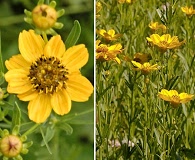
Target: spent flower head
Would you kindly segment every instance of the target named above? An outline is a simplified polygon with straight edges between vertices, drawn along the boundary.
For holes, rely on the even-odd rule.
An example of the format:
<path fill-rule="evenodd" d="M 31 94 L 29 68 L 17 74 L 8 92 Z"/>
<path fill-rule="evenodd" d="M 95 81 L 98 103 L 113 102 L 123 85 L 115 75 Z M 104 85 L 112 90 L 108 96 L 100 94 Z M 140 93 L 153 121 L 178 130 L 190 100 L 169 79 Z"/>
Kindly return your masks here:
<path fill-rule="evenodd" d="M 5 78 L 8 83 L 7 91 L 10 93 L 14 93 L 17 94 L 18 98 L 23 101 L 30 101 L 28 104 L 28 112 L 29 118 L 33 121 L 37 123 L 41 123 L 45 121 L 49 116 L 53 108 L 55 113 L 62 115 L 69 113 L 71 106 L 71 101 L 75 101 L 80 102 L 87 101 L 89 97 L 93 91 L 93 87 L 87 78 L 81 75 L 80 69 L 87 63 L 89 55 L 87 49 L 84 44 L 76 45 L 71 47 L 66 50 L 65 45 L 61 39 L 61 35 L 54 36 L 47 42 L 44 41 L 41 36 L 36 34 L 34 30 L 26 31 L 25 30 L 19 34 L 19 49 L 21 54 L 16 55 L 11 58 L 5 62 L 8 71 L 5 75 Z"/>
<path fill-rule="evenodd" d="M 111 29 L 107 31 L 103 29 L 98 30 L 96 31 L 97 33 L 98 34 L 104 38 L 105 39 L 109 41 L 117 40 L 117 39 L 123 35 L 119 34 L 115 34 L 115 30 Z"/>
<path fill-rule="evenodd" d="M 54 35 L 57 33 L 51 28 L 60 29 L 64 26 L 62 25 L 64 24 L 57 22 L 57 19 L 63 15 L 64 14 L 64 10 L 62 9 L 58 11 L 55 10 L 56 3 L 55 1 L 51 1 L 49 5 L 45 4 L 42 3 L 45 1 L 41 0 L 40 0 L 35 8 L 31 12 L 27 10 L 25 10 L 25 11 L 26 16 L 24 20 L 28 23 L 34 26 L 36 31 L 39 33 L 41 33 L 45 32 L 45 33 Z"/>
<path fill-rule="evenodd" d="M 166 51 L 168 49 L 173 49 L 178 47 L 185 43 L 185 40 L 181 41 L 181 42 L 179 41 L 177 36 L 170 37 L 172 36 L 169 34 L 165 34 L 161 36 L 157 34 L 151 34 L 153 35 L 149 35 L 151 36 L 146 38 L 148 42 L 159 47 L 162 51 Z"/>
<path fill-rule="evenodd" d="M 190 7 L 184 6 L 186 7 L 181 7 L 181 9 L 186 15 L 190 17 L 195 14 L 195 11 L 192 5 Z"/>
<path fill-rule="evenodd" d="M 100 44 L 100 40 L 97 40 L 96 43 L 96 59 L 102 61 L 107 61 L 112 60 L 116 61 L 119 65 L 121 61 L 120 60 L 120 59 L 116 56 L 122 52 L 122 45 L 119 43 L 114 45 L 108 46 L 105 44 Z"/>
<path fill-rule="evenodd" d="M 158 93 L 158 96 L 162 99 L 166 101 L 169 101 L 173 107 L 177 107 L 180 103 L 185 103 L 190 101 L 195 96 L 192 94 L 188 94 L 183 92 L 179 94 L 176 90 L 170 90 L 162 89 L 161 92 Z"/>

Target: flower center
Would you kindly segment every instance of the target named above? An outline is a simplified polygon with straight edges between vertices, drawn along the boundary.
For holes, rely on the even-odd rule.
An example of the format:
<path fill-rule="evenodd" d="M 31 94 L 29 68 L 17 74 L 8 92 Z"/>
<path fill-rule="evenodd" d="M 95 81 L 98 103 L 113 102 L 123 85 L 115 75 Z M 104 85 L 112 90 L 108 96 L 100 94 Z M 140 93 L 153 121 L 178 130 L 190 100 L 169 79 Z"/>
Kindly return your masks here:
<path fill-rule="evenodd" d="M 173 102 L 176 103 L 180 103 L 180 97 L 176 95 L 173 95 L 172 98 Z"/>
<path fill-rule="evenodd" d="M 109 49 L 105 46 L 101 46 L 96 49 L 96 50 L 99 54 L 101 52 L 106 53 L 108 50 Z"/>
<path fill-rule="evenodd" d="M 35 90 L 36 90 L 40 93 L 48 93 L 52 94 L 62 88 L 66 88 L 66 83 L 65 83 L 67 79 L 68 71 L 61 63 L 60 60 L 54 57 L 46 57 L 42 56 L 31 65 L 30 69 L 30 73 L 28 76 Z"/>

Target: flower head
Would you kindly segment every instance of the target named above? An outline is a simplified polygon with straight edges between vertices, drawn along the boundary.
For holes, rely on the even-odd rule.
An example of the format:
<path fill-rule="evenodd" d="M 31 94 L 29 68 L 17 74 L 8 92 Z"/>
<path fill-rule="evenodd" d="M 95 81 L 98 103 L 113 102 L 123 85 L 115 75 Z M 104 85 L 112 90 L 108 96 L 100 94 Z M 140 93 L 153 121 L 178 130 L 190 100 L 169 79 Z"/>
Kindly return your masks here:
<path fill-rule="evenodd" d="M 155 31 L 161 29 L 164 31 L 167 29 L 165 25 L 161 24 L 160 24 L 157 22 L 152 22 L 149 24 L 149 28 L 150 28 Z"/>
<path fill-rule="evenodd" d="M 184 43 L 185 43 L 185 40 L 184 40 L 180 42 L 179 41 L 177 36 L 170 37 L 172 36 L 168 34 L 165 34 L 161 36 L 160 36 L 157 34 L 152 34 L 151 36 L 146 38 L 148 41 L 149 42 L 159 47 L 161 50 L 166 51 L 168 49 L 172 49 L 176 48 L 180 46 Z"/>
<path fill-rule="evenodd" d="M 194 11 L 193 6 L 187 7 L 186 5 L 185 7 L 181 7 L 181 9 L 187 16 L 191 16 L 195 14 L 195 9 Z"/>
<path fill-rule="evenodd" d="M 84 45 L 82 44 L 74 46 L 66 50 L 65 46 L 59 35 L 52 37 L 46 44 L 40 35 L 36 35 L 33 30 L 27 31 L 24 30 L 19 36 L 19 49 L 21 54 L 15 55 L 9 60 L 5 62 L 8 71 L 5 75 L 5 78 L 8 83 L 7 91 L 10 93 L 14 93 L 17 94 L 18 98 L 23 101 L 30 101 L 28 105 L 28 110 L 29 118 L 35 122 L 38 123 L 44 122 L 49 116 L 53 108 L 55 113 L 62 115 L 66 114 L 70 111 L 71 107 L 71 100 L 80 102 L 87 101 L 89 97 L 93 91 L 93 87 L 89 81 L 85 77 L 81 75 L 80 68 L 86 64 L 88 60 L 88 52 Z"/>
<path fill-rule="evenodd" d="M 137 67 L 133 69 L 136 69 L 134 70 L 140 71 L 145 75 L 149 74 L 151 71 L 158 70 L 159 68 L 160 67 L 156 64 L 152 65 L 148 62 L 146 62 L 142 64 L 138 62 L 134 61 L 131 61 L 134 67 Z"/>
<path fill-rule="evenodd" d="M 191 99 L 195 96 L 194 95 L 185 93 L 184 92 L 179 94 L 176 90 L 170 90 L 162 89 L 161 92 L 158 93 L 158 96 L 162 99 L 166 101 L 168 101 L 174 106 L 178 106 L 178 104 L 183 103 L 185 103 L 191 100 L 193 100 Z"/>
<path fill-rule="evenodd" d="M 132 2 L 136 0 L 118 0 L 119 3 L 130 3 L 128 4 L 134 3 Z"/>
<path fill-rule="evenodd" d="M 108 46 L 104 44 L 100 44 L 100 40 L 97 40 L 96 43 L 96 59 L 103 61 L 106 61 L 113 60 L 120 64 L 120 60 L 117 56 L 117 54 L 121 53 L 122 52 L 121 48 L 122 50 L 122 45 L 119 43 L 114 45 Z"/>
<path fill-rule="evenodd" d="M 101 30 L 97 30 L 97 33 L 105 39 L 109 41 L 117 40 L 120 36 L 121 38 L 121 34 L 115 34 L 115 30 L 111 29 L 107 31 L 103 29 L 99 29 Z"/>
<path fill-rule="evenodd" d="M 102 8 L 102 4 L 100 2 L 96 2 L 96 18 L 100 17 L 100 15 L 98 14 L 101 10 Z"/>
<path fill-rule="evenodd" d="M 138 63 L 144 64 L 144 63 L 149 61 L 150 59 L 151 61 L 151 55 L 147 54 L 140 53 L 136 53 L 133 58 L 133 61 L 140 62 Z"/>
<path fill-rule="evenodd" d="M 55 1 L 51 1 L 49 5 L 45 4 L 39 2 L 37 6 L 32 10 L 32 12 L 25 10 L 25 12 L 26 16 L 24 20 L 28 23 L 33 25 L 34 26 L 36 31 L 41 33 L 42 32 L 46 32 L 50 34 L 55 34 L 55 31 L 51 28 L 61 29 L 63 26 L 63 24 L 58 22 L 57 21 L 58 18 L 64 14 L 64 10 L 63 9 L 58 11 L 55 10 L 56 3 Z"/>

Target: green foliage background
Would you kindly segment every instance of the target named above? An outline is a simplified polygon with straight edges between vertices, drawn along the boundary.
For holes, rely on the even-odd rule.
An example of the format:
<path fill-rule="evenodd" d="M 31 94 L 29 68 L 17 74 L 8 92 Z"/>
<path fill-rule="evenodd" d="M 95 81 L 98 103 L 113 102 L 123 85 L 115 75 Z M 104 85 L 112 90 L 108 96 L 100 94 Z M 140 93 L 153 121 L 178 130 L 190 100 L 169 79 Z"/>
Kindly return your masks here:
<path fill-rule="evenodd" d="M 27 155 L 23 155 L 24 160 L 30 160 L 28 159 L 39 160 L 53 160 L 57 156 L 61 160 L 90 160 L 94 157 L 93 153 L 94 149 L 93 145 L 94 141 L 94 127 L 93 123 L 94 119 L 93 108 L 93 96 L 91 96 L 89 101 L 84 103 L 73 103 L 71 112 L 67 116 L 86 111 L 90 110 L 90 112 L 86 114 L 78 116 L 67 122 L 73 129 L 73 133 L 69 135 L 64 131 L 56 132 L 54 137 L 49 144 L 50 147 L 53 154 L 51 156 L 45 146 L 43 147 L 40 146 L 42 139 L 41 134 L 38 132 L 33 133 L 32 135 L 28 136 L 28 141 L 33 140 L 34 144 L 29 148 L 29 152 Z M 55 31 L 61 35 L 63 40 L 65 41 L 68 35 L 74 24 L 74 20 L 79 20 L 81 27 L 81 35 L 77 43 L 78 44 L 82 43 L 85 44 L 89 51 L 90 56 L 87 65 L 82 68 L 81 72 L 93 83 L 94 81 L 93 73 L 94 63 L 94 55 L 93 51 L 94 45 L 94 33 L 93 29 L 94 19 L 93 9 L 94 3 L 90 0 L 56 0 L 57 4 L 56 9 L 65 9 L 65 15 L 59 18 L 59 22 L 63 22 L 64 26 L 61 30 L 57 30 Z M 18 36 L 21 31 L 25 29 L 25 30 L 32 29 L 32 26 L 24 22 L 24 9 L 31 10 L 35 7 L 38 1 L 36 0 L 33 1 L 29 0 L 0 0 L 0 20 L 1 42 L 1 48 L 3 59 L 4 61 L 8 59 L 13 55 L 19 53 L 18 46 Z M 23 116 L 23 120 L 27 120 L 29 118 L 25 115 L 27 112 L 27 103 L 22 102 L 18 102 L 21 108 Z M 0 127 L 3 129 L 4 122 L 0 122 Z M 11 115 L 10 113 L 7 118 L 9 119 Z M 11 96 L 11 100 L 16 97 Z"/>

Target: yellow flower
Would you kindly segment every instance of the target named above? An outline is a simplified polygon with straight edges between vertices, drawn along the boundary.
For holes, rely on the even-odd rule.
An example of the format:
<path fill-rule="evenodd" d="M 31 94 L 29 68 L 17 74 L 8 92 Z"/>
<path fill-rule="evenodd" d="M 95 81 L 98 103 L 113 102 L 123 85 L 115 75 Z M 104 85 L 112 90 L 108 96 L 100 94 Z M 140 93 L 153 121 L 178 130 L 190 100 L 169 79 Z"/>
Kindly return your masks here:
<path fill-rule="evenodd" d="M 117 38 L 121 37 L 121 34 L 115 34 L 115 30 L 111 29 L 107 31 L 103 29 L 99 29 L 101 30 L 97 30 L 97 33 L 101 36 L 107 40 L 112 41 L 113 40 L 117 40 Z"/>
<path fill-rule="evenodd" d="M 185 7 L 181 7 L 181 9 L 187 16 L 191 16 L 195 14 L 195 9 L 194 11 L 193 6 L 190 6 L 189 9 L 186 5 Z"/>
<path fill-rule="evenodd" d="M 165 34 L 161 36 L 160 36 L 157 34 L 152 34 L 151 36 L 146 38 L 148 42 L 149 42 L 159 47 L 161 50 L 166 51 L 167 49 L 171 49 L 176 48 L 180 46 L 184 43 L 185 43 L 185 40 L 181 42 L 180 43 L 177 36 L 170 37 L 172 36 L 168 34 Z"/>
<path fill-rule="evenodd" d="M 162 29 L 164 32 L 166 30 L 166 26 L 162 24 L 160 24 L 157 22 L 152 22 L 149 24 L 149 28 L 153 29 L 151 30 L 155 30 Z"/>
<path fill-rule="evenodd" d="M 103 61 L 107 61 L 112 60 L 116 61 L 119 65 L 120 64 L 120 60 L 117 56 L 117 54 L 121 53 L 122 52 L 121 48 L 122 50 L 122 45 L 119 43 L 114 45 L 108 46 L 104 44 L 100 44 L 100 40 L 97 40 L 96 43 L 96 59 Z"/>
<path fill-rule="evenodd" d="M 147 54 L 140 53 L 136 53 L 134 56 L 133 61 L 134 61 L 138 62 L 142 64 L 149 61 L 150 59 L 151 61 L 151 55 Z"/>
<path fill-rule="evenodd" d="M 158 96 L 162 99 L 166 101 L 169 101 L 172 105 L 176 107 L 177 105 L 181 103 L 185 103 L 191 100 L 193 100 L 191 99 L 195 96 L 194 95 L 185 93 L 180 93 L 180 94 L 175 90 L 170 90 L 162 89 L 161 92 L 158 93 Z"/>
<path fill-rule="evenodd" d="M 134 67 L 137 67 L 133 69 L 136 69 L 134 70 L 140 71 L 145 75 L 149 74 L 151 71 L 158 70 L 159 68 L 159 66 L 157 64 L 153 65 L 152 65 L 148 62 L 142 64 L 138 62 L 134 61 L 131 61 Z"/>
<path fill-rule="evenodd" d="M 132 2 L 136 0 L 118 0 L 119 3 L 130 3 L 128 4 L 134 3 Z"/>
<path fill-rule="evenodd" d="M 101 10 L 102 8 L 102 4 L 100 2 L 96 2 L 96 18 L 100 17 L 100 15 L 98 14 Z"/>
<path fill-rule="evenodd" d="M 8 83 L 7 91 L 10 93 L 14 93 L 17 94 L 18 98 L 23 101 L 30 101 L 28 105 L 28 112 L 29 118 L 33 121 L 37 123 L 41 123 L 45 121 L 49 116 L 53 108 L 55 113 L 62 115 L 66 114 L 70 111 L 71 107 L 71 100 L 79 102 L 87 101 L 89 97 L 93 91 L 93 87 L 89 81 L 83 76 L 81 74 L 79 69 L 87 63 L 88 59 L 88 52 L 84 45 L 82 44 L 74 46 L 66 50 L 64 44 L 59 35 L 52 37 L 46 44 L 40 35 L 36 35 L 33 30 L 27 31 L 24 30 L 19 36 L 19 49 L 21 54 L 15 55 L 9 60 L 5 62 L 8 71 L 5 75 L 5 78 Z"/>

